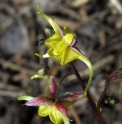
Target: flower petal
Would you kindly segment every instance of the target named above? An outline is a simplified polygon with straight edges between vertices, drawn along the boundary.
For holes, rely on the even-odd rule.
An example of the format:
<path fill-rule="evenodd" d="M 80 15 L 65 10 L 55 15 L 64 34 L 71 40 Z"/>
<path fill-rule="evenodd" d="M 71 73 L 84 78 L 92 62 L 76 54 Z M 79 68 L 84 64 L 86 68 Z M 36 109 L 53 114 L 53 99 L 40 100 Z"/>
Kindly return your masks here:
<path fill-rule="evenodd" d="M 51 47 L 55 46 L 56 45 L 61 41 L 62 37 L 58 34 L 55 34 L 50 37 L 46 39 L 45 44 L 46 46 Z"/>
<path fill-rule="evenodd" d="M 84 94 L 82 93 L 73 93 L 75 94 L 71 93 L 67 92 L 67 93 L 60 97 L 59 100 L 60 101 L 65 101 L 70 102 L 78 100 L 82 98 Z"/>
<path fill-rule="evenodd" d="M 62 54 L 65 49 L 66 51 L 66 49 L 72 42 L 74 38 L 74 33 L 67 33 L 57 45 L 58 46 L 52 46 L 56 49 L 57 53 L 58 53 Z"/>
<path fill-rule="evenodd" d="M 59 112 L 55 106 L 54 105 L 50 112 L 49 116 L 51 120 L 54 124 L 61 124 L 63 120 L 62 117 L 61 113 Z"/>
<path fill-rule="evenodd" d="M 64 122 L 64 124 L 70 124 L 70 123 L 67 112 L 64 106 L 59 103 L 56 103 L 54 107 L 52 109 L 51 113 L 49 114 L 50 118 L 54 124 L 61 124 L 63 120 Z"/>
<path fill-rule="evenodd" d="M 38 115 L 44 117 L 48 115 L 49 115 L 49 114 L 51 110 L 51 106 L 39 106 L 38 111 Z"/>
<path fill-rule="evenodd" d="M 67 108 L 71 105 L 75 103 L 77 101 L 83 98 L 84 98 L 84 97 L 83 93 L 74 93 L 76 94 L 71 93 L 67 93 L 65 94 L 61 97 L 60 97 L 58 101 L 62 103 L 61 104 Z"/>
<path fill-rule="evenodd" d="M 69 123 L 69 119 L 61 111 L 59 111 L 59 109 L 57 109 L 57 106 L 59 108 L 59 106 L 57 105 L 56 106 L 54 105 L 53 108 L 51 109 L 49 116 L 51 120 L 54 124 L 61 124 L 63 120 L 64 121 L 64 124 L 71 124 Z M 56 103 L 57 104 L 57 103 Z M 61 109 L 61 108 L 60 109 Z"/>
<path fill-rule="evenodd" d="M 56 50 L 52 47 L 48 49 L 48 52 L 49 56 L 55 60 L 58 60 L 59 61 L 61 57 L 61 54 L 58 54 Z"/>
<path fill-rule="evenodd" d="M 38 106 L 44 104 L 46 97 L 37 97 L 35 98 L 34 98 L 25 103 L 26 106 Z"/>
<path fill-rule="evenodd" d="M 55 98 L 55 95 L 57 90 L 57 86 L 54 79 L 54 76 L 51 76 L 49 85 L 49 89 L 47 90 L 48 94 L 48 97 Z"/>
<path fill-rule="evenodd" d="M 49 40 L 51 41 L 48 40 L 44 43 L 49 47 L 48 52 L 49 56 L 55 60 L 59 60 L 60 62 L 60 59 L 63 54 L 63 52 L 68 52 L 66 50 L 68 46 L 69 46 L 72 41 L 74 37 L 74 33 L 70 33 L 66 34 L 61 40 L 60 38 L 58 43 L 57 40 L 58 39 Z"/>
<path fill-rule="evenodd" d="M 68 116 L 66 108 L 61 104 L 57 102 L 58 103 L 55 103 L 56 108 L 66 117 L 68 118 Z"/>

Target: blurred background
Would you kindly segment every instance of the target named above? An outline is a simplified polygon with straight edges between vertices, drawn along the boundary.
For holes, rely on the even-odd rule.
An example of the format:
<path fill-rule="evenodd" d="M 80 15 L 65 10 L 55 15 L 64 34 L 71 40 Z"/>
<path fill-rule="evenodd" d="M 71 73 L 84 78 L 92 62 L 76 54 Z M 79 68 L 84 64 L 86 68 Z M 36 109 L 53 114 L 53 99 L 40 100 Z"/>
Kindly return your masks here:
<path fill-rule="evenodd" d="M 45 38 L 44 29 L 47 26 L 49 26 L 48 22 L 46 21 L 35 13 L 35 7 L 38 3 L 41 7 L 40 11 L 54 18 L 55 22 L 63 29 L 64 25 L 70 30 L 74 31 L 77 38 L 77 42 L 76 46 L 80 49 L 80 51 L 90 59 L 94 69 L 94 75 L 91 86 L 89 90 L 92 95 L 97 101 L 104 88 L 106 78 L 112 73 L 115 69 L 122 68 L 122 0 L 0 0 L 0 124 L 52 124 L 48 117 L 44 118 L 37 116 L 37 107 L 32 107 L 22 106 L 23 102 L 16 101 L 19 95 L 25 94 L 33 96 L 38 96 L 42 94 L 45 94 L 45 90 L 47 85 L 47 81 L 43 79 L 38 79 L 30 80 L 30 77 L 38 72 L 39 66 L 44 62 L 33 54 L 36 52 L 43 54 L 46 46 L 39 46 L 38 43 L 40 39 Z M 102 115 L 107 124 L 122 124 L 122 81 L 110 85 L 106 95 L 115 96 L 121 101 L 115 105 L 103 104 L 102 110 Z M 71 120 L 71 124 L 96 124 L 96 121 L 86 98 L 72 105 L 68 110 L 69 116 Z M 56 77 L 57 82 L 59 82 L 61 77 L 72 70 L 70 68 L 68 65 L 61 67 L 58 62 L 51 59 L 48 60 L 49 67 L 48 74 L 53 75 Z M 69 75 L 65 80 L 63 84 L 62 93 L 66 92 L 77 92 L 82 90 L 76 79 L 75 75 Z M 85 64 L 79 61 L 73 61 L 83 79 L 87 83 L 89 73 Z"/>

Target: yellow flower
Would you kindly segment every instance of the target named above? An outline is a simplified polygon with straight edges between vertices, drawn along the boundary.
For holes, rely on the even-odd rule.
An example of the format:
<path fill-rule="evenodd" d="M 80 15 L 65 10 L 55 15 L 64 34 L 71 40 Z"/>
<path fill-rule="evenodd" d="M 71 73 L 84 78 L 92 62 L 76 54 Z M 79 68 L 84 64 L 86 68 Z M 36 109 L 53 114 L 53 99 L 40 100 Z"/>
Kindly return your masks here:
<path fill-rule="evenodd" d="M 24 100 L 29 101 L 24 104 L 27 106 L 39 106 L 38 113 L 38 115 L 44 117 L 49 115 L 49 116 L 51 120 L 54 124 L 61 124 L 64 120 L 64 124 L 70 124 L 70 123 L 67 112 L 66 108 L 67 108 L 72 104 L 76 102 L 78 100 L 82 98 L 83 94 L 81 93 L 74 93 L 76 94 L 71 93 L 67 93 L 61 96 L 60 96 L 57 98 L 56 94 L 58 90 L 58 88 L 54 80 L 54 78 L 55 77 L 51 76 L 49 86 L 47 90 L 47 95 L 45 96 L 36 97 L 34 98 L 30 96 L 27 96 L 23 95 L 18 97 L 18 100 Z"/>
<path fill-rule="evenodd" d="M 93 70 L 92 65 L 88 58 L 83 55 L 79 50 L 74 47 L 75 41 L 76 43 L 75 35 L 74 33 L 70 31 L 70 32 L 65 31 L 65 35 L 59 27 L 54 21 L 54 20 L 49 17 L 41 12 L 39 11 L 40 7 L 38 4 L 36 7 L 36 13 L 43 17 L 44 18 L 49 22 L 52 27 L 54 31 L 54 34 L 48 38 L 46 39 L 45 44 L 48 48 L 47 54 L 46 54 L 42 56 L 41 56 L 37 54 L 36 55 L 44 58 L 49 57 L 53 58 L 55 60 L 59 61 L 59 62 L 62 66 L 71 62 L 74 60 L 78 59 L 84 62 L 88 67 L 90 73 L 88 83 L 85 90 L 85 96 L 87 93 L 87 91 L 90 85 L 93 75 Z"/>

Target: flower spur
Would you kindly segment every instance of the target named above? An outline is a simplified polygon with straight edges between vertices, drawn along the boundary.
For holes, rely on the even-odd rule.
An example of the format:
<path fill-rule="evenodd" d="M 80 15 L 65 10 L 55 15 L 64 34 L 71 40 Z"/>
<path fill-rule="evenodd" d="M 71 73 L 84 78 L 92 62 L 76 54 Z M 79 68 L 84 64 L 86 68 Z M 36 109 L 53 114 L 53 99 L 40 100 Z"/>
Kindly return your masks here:
<path fill-rule="evenodd" d="M 28 101 L 23 105 L 30 106 L 39 106 L 38 111 L 38 115 L 44 117 L 49 115 L 49 116 L 51 120 L 54 124 L 61 124 L 64 120 L 64 124 L 70 124 L 70 121 L 68 117 L 67 110 L 66 110 L 69 106 L 73 104 L 77 101 L 82 98 L 83 94 L 81 93 L 67 93 L 63 95 L 58 98 L 56 98 L 56 94 L 58 89 L 58 86 L 56 84 L 53 75 L 52 77 L 51 75 L 50 80 L 49 86 L 47 90 L 47 95 L 45 96 L 36 97 L 34 98 L 30 96 L 27 96 L 23 95 L 18 97 L 18 100 L 24 100 Z"/>

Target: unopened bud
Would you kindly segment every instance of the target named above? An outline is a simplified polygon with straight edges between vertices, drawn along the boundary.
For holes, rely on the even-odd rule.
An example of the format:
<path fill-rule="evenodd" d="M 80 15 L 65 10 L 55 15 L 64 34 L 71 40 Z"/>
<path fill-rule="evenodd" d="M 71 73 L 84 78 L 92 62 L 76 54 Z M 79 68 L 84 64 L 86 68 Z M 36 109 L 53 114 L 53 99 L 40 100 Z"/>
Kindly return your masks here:
<path fill-rule="evenodd" d="M 47 26 L 45 29 L 45 33 L 47 37 L 49 37 L 53 35 L 55 33 L 53 28 Z"/>

